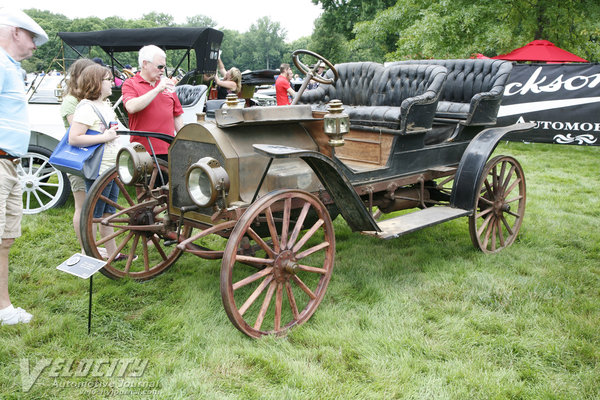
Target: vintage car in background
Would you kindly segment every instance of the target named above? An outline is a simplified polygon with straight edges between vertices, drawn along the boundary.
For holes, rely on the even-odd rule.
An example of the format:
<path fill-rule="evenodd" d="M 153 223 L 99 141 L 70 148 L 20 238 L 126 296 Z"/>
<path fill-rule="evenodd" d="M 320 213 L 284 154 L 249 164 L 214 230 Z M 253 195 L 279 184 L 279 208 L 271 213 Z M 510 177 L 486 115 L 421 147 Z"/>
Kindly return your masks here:
<path fill-rule="evenodd" d="M 233 325 L 248 336 L 281 335 L 310 319 L 324 296 L 335 264 L 335 235 L 332 220 L 340 215 L 352 230 L 385 240 L 460 217 L 468 217 L 470 236 L 475 247 L 487 253 L 497 252 L 515 242 L 526 209 L 525 177 L 519 162 L 510 156 L 490 156 L 504 134 L 531 129 L 531 123 L 498 128 L 494 126 L 504 87 L 513 65 L 499 60 L 434 60 L 385 66 L 368 61 L 334 65 L 317 54 L 301 49 L 293 54 L 293 62 L 307 76 L 291 106 L 239 108 L 237 98 L 216 111 L 214 119 L 186 124 L 174 138 L 161 134 L 137 132 L 141 136 L 158 137 L 170 143 L 168 164 L 147 153 L 139 143 L 120 150 L 117 165 L 99 177 L 89 192 L 80 221 L 85 253 L 100 258 L 100 249 L 113 238 L 117 249 L 109 255 L 101 272 L 111 278 L 151 279 L 166 271 L 185 252 L 210 260 L 221 260 L 220 289 L 224 308 Z M 116 214 L 94 219 L 92 210 L 100 200 L 115 205 Z M 120 189 L 119 199 L 114 203 L 101 193 L 114 180 Z M 96 223 L 113 228 L 114 234 L 101 238 L 95 231 Z M 299 55 L 319 59 L 312 70 L 300 60 Z M 315 75 L 315 70 L 322 62 L 330 68 L 324 77 Z M 311 79 L 320 82 L 316 89 L 304 90 Z"/>

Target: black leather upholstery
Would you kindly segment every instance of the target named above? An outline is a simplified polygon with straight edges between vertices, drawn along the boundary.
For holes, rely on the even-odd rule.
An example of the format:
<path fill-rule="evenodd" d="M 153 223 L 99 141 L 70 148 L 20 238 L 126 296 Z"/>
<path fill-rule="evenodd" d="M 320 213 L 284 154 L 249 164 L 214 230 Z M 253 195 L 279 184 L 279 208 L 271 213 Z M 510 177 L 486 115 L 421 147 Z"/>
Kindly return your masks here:
<path fill-rule="evenodd" d="M 439 96 L 446 78 L 446 68 L 435 65 L 400 65 L 388 67 L 372 62 L 354 62 L 335 65 L 340 78 L 332 85 L 320 84 L 316 89 L 305 91 L 298 103 L 311 104 L 316 110 L 326 110 L 328 101 L 335 99 L 341 100 L 352 125 L 389 128 L 404 133 L 431 129 Z M 325 77 L 333 77 L 333 73 L 329 70 Z"/>
<path fill-rule="evenodd" d="M 183 85 L 175 86 L 175 90 L 178 97 L 181 103 L 182 107 L 191 107 L 195 105 L 201 98 L 207 89 L 207 85 L 193 85 L 185 84 Z"/>
<path fill-rule="evenodd" d="M 449 60 L 409 60 L 392 63 L 391 65 L 432 64 L 445 66 L 448 71 L 447 79 L 437 107 L 436 117 L 459 119 L 468 125 L 488 125 L 495 124 L 498 111 L 506 84 L 512 68 L 512 63 L 507 61 L 486 59 L 453 59 Z"/>

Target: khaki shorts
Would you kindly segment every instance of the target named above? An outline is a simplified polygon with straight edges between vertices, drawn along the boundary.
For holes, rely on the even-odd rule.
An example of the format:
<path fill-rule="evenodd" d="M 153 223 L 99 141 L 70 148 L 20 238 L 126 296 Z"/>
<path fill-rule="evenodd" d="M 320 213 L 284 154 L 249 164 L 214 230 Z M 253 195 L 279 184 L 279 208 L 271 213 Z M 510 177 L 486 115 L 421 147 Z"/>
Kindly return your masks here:
<path fill-rule="evenodd" d="M 21 236 L 21 221 L 23 212 L 22 201 L 22 187 L 16 171 L 16 168 L 12 161 L 5 159 L 0 159 L 0 244 L 2 239 L 11 239 Z"/>
<path fill-rule="evenodd" d="M 85 183 L 84 178 L 76 175 L 68 174 L 66 175 L 68 176 L 70 183 L 72 192 L 78 192 L 76 191 L 86 192 L 86 187 Z"/>

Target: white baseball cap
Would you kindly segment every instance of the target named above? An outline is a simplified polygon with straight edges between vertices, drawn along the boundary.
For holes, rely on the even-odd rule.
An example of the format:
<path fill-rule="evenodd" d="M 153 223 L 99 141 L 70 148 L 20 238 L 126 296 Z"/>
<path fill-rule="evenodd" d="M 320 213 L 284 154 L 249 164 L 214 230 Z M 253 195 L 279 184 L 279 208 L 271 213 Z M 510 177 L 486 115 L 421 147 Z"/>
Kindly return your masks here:
<path fill-rule="evenodd" d="M 42 45 L 48 41 L 48 36 L 41 26 L 30 17 L 22 11 L 6 7 L 2 7 L 0 10 L 0 25 L 6 25 L 24 29 L 34 34 L 33 42 L 38 47 Z"/>

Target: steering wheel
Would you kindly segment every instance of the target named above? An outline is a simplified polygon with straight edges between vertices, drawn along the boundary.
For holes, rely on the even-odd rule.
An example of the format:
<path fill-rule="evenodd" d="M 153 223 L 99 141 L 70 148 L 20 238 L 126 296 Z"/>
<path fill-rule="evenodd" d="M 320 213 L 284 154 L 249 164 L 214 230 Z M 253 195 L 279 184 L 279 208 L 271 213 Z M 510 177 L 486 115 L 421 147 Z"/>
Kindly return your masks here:
<path fill-rule="evenodd" d="M 322 56 L 318 54 L 308 50 L 301 49 L 293 52 L 292 55 L 293 61 L 295 65 L 303 74 L 307 75 L 311 74 L 311 79 L 323 84 L 331 84 L 336 81 L 339 77 L 338 73 L 333 64 Z M 325 78 L 315 74 L 316 68 L 312 72 L 308 66 L 307 66 L 300 61 L 298 55 L 303 54 L 309 55 L 325 63 L 330 69 L 334 73 L 334 78 Z"/>

